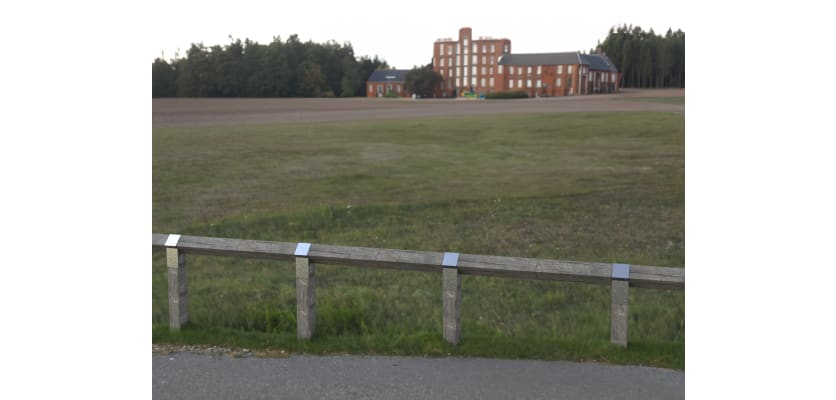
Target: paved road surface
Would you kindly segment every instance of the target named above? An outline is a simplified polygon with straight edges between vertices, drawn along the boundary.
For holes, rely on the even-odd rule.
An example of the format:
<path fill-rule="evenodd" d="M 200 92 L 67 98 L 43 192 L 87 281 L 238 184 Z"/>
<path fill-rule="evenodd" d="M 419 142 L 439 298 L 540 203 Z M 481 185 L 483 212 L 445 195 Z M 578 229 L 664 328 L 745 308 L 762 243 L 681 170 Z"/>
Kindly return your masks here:
<path fill-rule="evenodd" d="M 187 353 L 153 354 L 153 399 L 159 399 L 387 399 L 670 399 L 684 399 L 684 373 L 656 368 L 548 361 L 502 360 L 471 358 L 454 358 L 438 359 L 426 358 L 342 356 L 338 357 L 234 358 L 228 356 Z"/>

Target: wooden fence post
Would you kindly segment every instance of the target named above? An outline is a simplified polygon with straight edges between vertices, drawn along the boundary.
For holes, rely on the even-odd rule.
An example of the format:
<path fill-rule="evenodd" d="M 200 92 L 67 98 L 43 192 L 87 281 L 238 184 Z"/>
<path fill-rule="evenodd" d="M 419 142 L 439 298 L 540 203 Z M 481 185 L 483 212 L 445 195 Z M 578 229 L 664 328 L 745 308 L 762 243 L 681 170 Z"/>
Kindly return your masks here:
<path fill-rule="evenodd" d="M 611 286 L 612 303 L 611 304 L 611 344 L 623 347 L 627 347 L 628 328 L 629 276 L 630 264 L 613 264 Z"/>
<path fill-rule="evenodd" d="M 183 325 L 187 323 L 189 318 L 188 311 L 188 291 L 186 269 L 186 256 L 179 251 L 176 247 L 170 247 L 166 249 L 167 255 L 168 289 L 169 315 L 169 325 L 171 330 L 178 331 Z"/>
<path fill-rule="evenodd" d="M 310 243 L 299 243 L 295 252 L 296 258 L 296 278 L 297 300 L 297 337 L 300 339 L 311 339 L 315 331 L 316 313 L 315 290 L 315 265 L 309 261 L 308 254 L 310 247 Z"/>
<path fill-rule="evenodd" d="M 461 277 L 457 267 L 458 257 L 458 253 L 445 253 L 442 263 L 443 281 L 443 336 L 444 340 L 453 345 L 457 345 L 460 341 L 461 335 Z"/>

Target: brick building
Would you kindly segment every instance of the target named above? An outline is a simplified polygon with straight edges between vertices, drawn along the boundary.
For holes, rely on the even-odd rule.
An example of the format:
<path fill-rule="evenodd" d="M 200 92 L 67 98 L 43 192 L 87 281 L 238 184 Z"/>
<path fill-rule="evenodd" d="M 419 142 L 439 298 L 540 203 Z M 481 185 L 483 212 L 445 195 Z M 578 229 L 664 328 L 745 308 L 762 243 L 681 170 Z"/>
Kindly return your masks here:
<path fill-rule="evenodd" d="M 442 82 L 436 93 L 436 97 L 454 97 L 467 93 L 485 93 L 524 90 L 531 96 L 561 96 L 616 92 L 619 88 L 620 75 L 615 66 L 605 55 L 591 54 L 582 54 L 578 52 L 524 54 L 511 54 L 511 40 L 486 37 L 473 38 L 471 28 L 460 28 L 458 40 L 440 39 L 434 43 L 433 56 L 433 70 L 442 76 Z"/>
<path fill-rule="evenodd" d="M 366 87 L 367 89 L 367 97 L 380 97 L 390 93 L 397 95 L 399 97 L 408 97 L 412 95 L 406 93 L 405 86 L 405 78 L 408 70 L 375 70 L 367 81 Z"/>

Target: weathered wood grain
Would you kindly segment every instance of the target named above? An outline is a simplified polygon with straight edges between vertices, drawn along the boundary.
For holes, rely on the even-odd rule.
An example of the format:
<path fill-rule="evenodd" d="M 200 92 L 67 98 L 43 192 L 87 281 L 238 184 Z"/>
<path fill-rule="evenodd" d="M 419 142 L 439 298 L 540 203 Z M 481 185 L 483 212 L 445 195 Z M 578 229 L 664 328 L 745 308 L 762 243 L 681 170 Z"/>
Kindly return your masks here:
<path fill-rule="evenodd" d="M 169 325 L 171 330 L 180 330 L 181 326 L 187 323 L 189 318 L 188 313 L 188 290 L 186 270 L 186 256 L 180 252 L 175 248 L 167 248 L 167 255 L 168 289 L 169 313 Z"/>
<path fill-rule="evenodd" d="M 443 268 L 442 276 L 443 282 L 443 288 L 442 292 L 443 300 L 443 336 L 444 340 L 451 344 L 456 345 L 459 343 L 461 336 L 461 275 L 456 268 Z"/>
<path fill-rule="evenodd" d="M 612 280 L 611 291 L 612 298 L 611 305 L 611 343 L 618 346 L 626 347 L 628 334 L 628 314 L 629 292 L 629 285 L 627 281 L 619 280 Z"/>
<path fill-rule="evenodd" d="M 610 284 L 611 264 L 605 263 L 464 254 L 460 254 L 458 264 L 459 274 L 480 275 L 513 278 L 567 281 L 597 284 Z M 436 252 L 403 250 L 312 244 L 309 254 L 310 261 L 316 263 L 405 270 L 440 272 L 443 252 Z M 183 235 L 176 246 L 182 253 L 284 260 L 293 260 L 296 243 L 277 242 L 189 236 Z M 685 282 L 684 269 L 678 268 L 632 265 L 629 285 L 633 287 L 684 290 Z M 162 247 L 167 236 L 154 234 L 151 241 L 154 246 Z"/>
<path fill-rule="evenodd" d="M 315 287 L 316 287 L 315 276 L 315 265 L 306 257 L 296 257 L 296 280 L 297 302 L 297 337 L 300 339 L 311 339 L 315 332 L 316 312 Z"/>

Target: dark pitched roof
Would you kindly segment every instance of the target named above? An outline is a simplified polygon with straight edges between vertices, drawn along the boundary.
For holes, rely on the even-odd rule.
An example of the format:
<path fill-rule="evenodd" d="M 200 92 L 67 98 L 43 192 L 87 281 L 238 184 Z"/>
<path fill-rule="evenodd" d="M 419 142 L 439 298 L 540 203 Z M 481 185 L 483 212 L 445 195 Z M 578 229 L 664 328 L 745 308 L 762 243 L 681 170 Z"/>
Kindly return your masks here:
<path fill-rule="evenodd" d="M 592 70 L 618 71 L 609 58 L 604 55 L 592 54 L 581 54 L 577 52 L 563 52 L 561 53 L 543 53 L 521 54 L 508 54 L 503 56 L 499 61 L 499 65 L 550 65 L 573 64 L 584 64 L 589 65 Z"/>
<path fill-rule="evenodd" d="M 616 68 L 609 58 L 604 55 L 594 54 L 582 54 L 581 56 L 583 63 L 589 65 L 590 69 L 595 70 L 600 70 L 617 72 Z"/>
<path fill-rule="evenodd" d="M 560 53 L 543 53 L 521 54 L 508 54 L 503 56 L 499 61 L 499 65 L 550 65 L 573 64 L 580 64 L 579 54 L 576 52 L 564 52 Z"/>
<path fill-rule="evenodd" d="M 368 82 L 401 82 L 405 81 L 405 77 L 408 71 L 409 70 L 375 70 L 371 75 L 368 80 Z"/>

